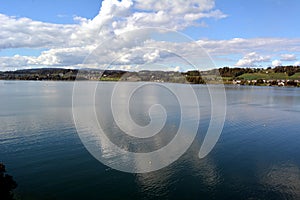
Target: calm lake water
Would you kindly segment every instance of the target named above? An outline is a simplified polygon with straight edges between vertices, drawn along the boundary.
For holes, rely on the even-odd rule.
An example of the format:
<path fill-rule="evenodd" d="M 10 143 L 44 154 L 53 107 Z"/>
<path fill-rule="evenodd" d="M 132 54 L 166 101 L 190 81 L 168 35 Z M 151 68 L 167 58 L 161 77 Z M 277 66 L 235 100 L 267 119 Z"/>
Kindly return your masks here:
<path fill-rule="evenodd" d="M 144 174 L 133 174 L 117 171 L 102 164 L 87 151 L 79 138 L 73 121 L 72 108 L 72 100 L 73 82 L 37 82 L 15 81 L 0 81 L 0 162 L 5 163 L 8 172 L 18 182 L 18 188 L 14 191 L 20 199 L 156 199 L 300 199 L 300 88 L 256 87 L 226 86 L 227 104 L 227 114 L 221 137 L 215 147 L 209 155 L 203 159 L 197 158 L 203 137 L 203 133 L 207 129 L 210 110 L 203 104 L 201 115 L 200 127 L 195 140 L 187 152 L 176 161 L 167 167 L 157 171 Z M 179 119 L 177 101 L 166 101 L 166 111 L 171 113 L 168 123 L 176 125 Z M 145 101 L 137 101 L 132 106 L 135 110 L 137 122 L 143 125 L 147 124 L 147 116 L 142 115 L 147 111 L 139 103 Z M 192 86 L 199 95 L 199 102 L 206 98 L 204 86 L 196 85 Z M 105 91 L 109 91 L 113 83 L 102 83 L 101 88 Z M 159 148 L 159 146 L 151 145 L 138 150 L 143 151 Z M 113 134 L 118 130 L 112 129 L 111 139 L 118 143 L 118 136 Z M 138 100 L 143 100 L 144 92 L 136 93 Z M 167 136 L 172 137 L 172 127 L 165 130 Z M 96 98 L 107 94 L 101 91 Z M 184 89 L 185 85 L 178 85 L 178 88 Z M 168 142 L 162 140 L 161 146 Z M 163 95 L 158 96 L 163 99 Z"/>

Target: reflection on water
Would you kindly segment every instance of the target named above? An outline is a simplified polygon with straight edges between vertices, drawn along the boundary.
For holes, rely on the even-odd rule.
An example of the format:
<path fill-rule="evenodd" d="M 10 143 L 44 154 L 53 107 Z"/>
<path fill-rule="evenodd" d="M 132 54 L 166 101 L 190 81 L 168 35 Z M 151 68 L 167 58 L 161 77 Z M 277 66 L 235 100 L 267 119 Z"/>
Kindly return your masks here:
<path fill-rule="evenodd" d="M 136 177 L 136 181 L 139 186 L 141 192 L 145 194 L 148 198 L 151 197 L 168 197 L 168 193 L 173 189 L 170 188 L 172 184 L 176 181 L 172 180 L 172 176 L 175 176 L 174 171 L 168 170 L 164 170 L 162 169 L 161 171 L 151 172 L 153 173 L 137 174 Z"/>
<path fill-rule="evenodd" d="M 84 145 L 94 157 L 103 163 L 115 169 L 125 172 L 140 173 L 158 170 L 177 160 L 189 148 L 197 134 L 199 121 L 198 99 L 194 92 L 193 88 L 188 85 L 184 87 L 178 88 L 176 84 L 161 85 L 163 84 L 127 83 L 122 82 L 109 84 L 93 82 L 78 82 L 74 90 L 73 103 L 74 119 L 78 133 Z M 146 126 L 136 125 L 138 120 L 143 122 Z M 98 84 L 102 86 L 100 92 L 97 89 Z M 147 97 L 142 103 L 141 97 Z M 81 107 L 89 101 L 88 106 Z M 105 148 L 106 153 L 102 154 Z M 138 119 L 134 118 L 139 115 Z M 144 90 L 141 94 L 140 90 Z M 133 115 L 130 113 L 138 113 Z"/>
<path fill-rule="evenodd" d="M 127 94 L 131 94 L 131 90 L 135 88 L 136 84 L 123 83 L 122 92 L 115 95 L 115 107 L 120 106 L 119 112 L 115 112 L 120 116 L 113 115 L 111 107 L 112 95 L 113 97 L 114 88 L 112 84 L 105 87 L 98 86 L 96 94 L 96 104 L 95 106 L 98 120 L 101 127 L 112 142 L 127 151 L 136 152 L 143 152 L 145 153 L 157 150 L 168 144 L 175 136 L 179 128 L 181 112 L 180 105 L 176 96 L 165 88 L 154 85 L 142 85 L 135 91 L 127 102 Z M 154 105 L 160 105 L 161 107 L 155 109 Z M 129 113 L 127 117 L 125 109 L 128 109 Z M 139 137 L 143 135 L 148 137 Z M 134 135 L 133 132 L 137 132 Z"/>
<path fill-rule="evenodd" d="M 228 104 L 226 122 L 220 139 L 211 153 L 206 158 L 199 160 L 198 154 L 204 135 L 207 130 L 211 110 L 207 103 L 209 98 L 201 86 L 193 86 L 198 95 L 201 112 L 200 124 L 197 136 L 194 142 L 187 152 L 176 161 L 167 167 L 154 172 L 142 174 L 130 174 L 117 171 L 103 165 L 93 158 L 84 147 L 77 134 L 72 117 L 71 100 L 73 83 L 53 82 L 18 82 L 0 81 L 1 102 L 0 107 L 0 162 L 4 162 L 18 184 L 16 192 L 22 199 L 300 199 L 300 139 L 299 130 L 300 108 L 300 88 L 252 87 L 242 87 L 230 86 L 226 87 Z M 167 138 L 157 137 L 153 145 L 142 147 L 144 151 L 157 148 L 167 143 L 172 135 L 172 130 L 177 128 L 178 112 L 176 101 L 164 101 L 160 99 L 151 99 L 152 103 L 158 101 L 165 104 L 170 115 L 168 126 L 164 131 L 169 134 Z M 144 113 L 149 106 L 143 99 L 145 95 L 141 92 L 135 97 L 138 104 L 131 102 L 135 110 L 132 114 L 137 123 L 146 124 L 149 116 Z M 102 153 L 107 155 L 111 162 L 118 162 L 118 157 L 102 143 Z M 110 135 L 112 140 L 116 143 L 120 142 L 123 138 L 119 136 Z M 105 125 L 114 134 L 118 131 L 117 126 Z M 105 83 L 109 91 L 110 83 Z M 101 100 L 101 95 L 96 98 Z"/>
<path fill-rule="evenodd" d="M 265 188 L 271 192 L 278 193 L 279 196 L 283 199 L 300 199 L 300 171 L 299 166 L 289 163 L 284 163 L 280 165 L 274 165 L 265 171 L 265 173 L 260 175 L 261 177 L 261 182 L 264 186 Z"/>

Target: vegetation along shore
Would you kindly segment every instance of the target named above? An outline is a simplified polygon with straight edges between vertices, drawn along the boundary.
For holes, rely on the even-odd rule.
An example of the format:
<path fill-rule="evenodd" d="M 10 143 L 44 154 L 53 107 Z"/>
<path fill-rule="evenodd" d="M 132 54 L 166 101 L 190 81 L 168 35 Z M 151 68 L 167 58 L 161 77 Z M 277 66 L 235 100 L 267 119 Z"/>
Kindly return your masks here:
<path fill-rule="evenodd" d="M 189 71 L 185 72 L 163 71 L 148 71 L 146 70 L 137 72 L 120 70 L 105 70 L 85 69 L 81 70 L 75 69 L 49 68 L 37 69 L 28 69 L 12 71 L 0 72 L 0 80 L 36 80 L 43 81 L 41 80 L 64 81 L 84 80 L 105 81 L 144 81 L 159 82 L 182 83 L 203 84 L 207 83 L 212 84 L 216 84 L 222 82 L 226 84 L 253 85 L 262 86 L 289 86 L 300 87 L 300 66 L 280 66 L 273 68 L 270 67 L 266 69 L 260 68 L 234 68 L 226 67 L 204 71 Z M 216 76 L 219 72 L 220 76 Z"/>

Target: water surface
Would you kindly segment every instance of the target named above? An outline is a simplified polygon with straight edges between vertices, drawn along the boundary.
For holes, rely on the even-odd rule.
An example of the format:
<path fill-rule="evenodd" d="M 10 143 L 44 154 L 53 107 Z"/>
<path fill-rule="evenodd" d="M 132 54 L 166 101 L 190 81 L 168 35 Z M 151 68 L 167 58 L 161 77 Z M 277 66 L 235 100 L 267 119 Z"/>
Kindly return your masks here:
<path fill-rule="evenodd" d="M 227 116 L 222 134 L 216 146 L 208 156 L 200 160 L 198 154 L 204 133 L 208 126 L 210 110 L 205 104 L 206 95 L 199 95 L 199 101 L 202 107 L 200 126 L 197 136 L 193 144 L 183 156 L 178 160 L 167 167 L 158 171 L 144 174 L 131 174 L 117 171 L 106 166 L 97 161 L 85 148 L 78 136 L 72 117 L 72 98 L 73 82 L 37 82 L 15 81 L 0 81 L 0 88 L 1 103 L 0 108 L 0 161 L 5 163 L 8 172 L 18 182 L 18 188 L 14 191 L 20 199 L 196 199 L 300 199 L 300 134 L 299 130 L 300 108 L 300 88 L 253 87 L 226 86 L 227 104 Z M 172 128 L 176 129 L 179 111 L 176 100 L 164 102 L 171 114 L 165 132 L 169 134 L 167 139 L 153 145 L 146 146 L 136 151 L 144 151 L 156 149 L 168 142 L 168 138 L 172 137 Z M 137 106 L 133 105 L 136 110 L 132 113 L 141 125 L 147 124 L 147 115 L 143 115 L 146 111 L 143 106 Z M 197 94 L 206 94 L 203 86 L 195 84 L 194 88 Z M 112 83 L 103 83 L 100 88 L 109 90 Z M 119 135 L 112 135 L 111 139 L 118 143 Z M 146 95 L 140 92 L 136 98 L 140 100 Z M 117 129 L 112 128 L 112 133 L 117 133 Z M 177 86 L 184 89 L 184 85 Z"/>

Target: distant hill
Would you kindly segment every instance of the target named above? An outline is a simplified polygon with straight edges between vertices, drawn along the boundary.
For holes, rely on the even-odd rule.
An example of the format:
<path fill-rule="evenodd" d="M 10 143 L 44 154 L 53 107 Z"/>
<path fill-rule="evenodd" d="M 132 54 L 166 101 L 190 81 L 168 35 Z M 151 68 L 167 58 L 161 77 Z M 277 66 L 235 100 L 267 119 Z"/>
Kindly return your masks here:
<path fill-rule="evenodd" d="M 283 82 L 287 85 L 296 86 L 300 86 L 300 66 L 279 66 L 274 68 L 270 67 L 266 69 L 260 68 L 234 68 L 226 67 L 199 72 L 199 71 L 176 72 L 170 71 L 151 71 L 145 70 L 136 72 L 120 70 L 106 70 L 106 71 L 95 69 L 81 69 L 80 74 L 78 69 L 49 68 L 33 69 L 27 69 L 14 71 L 0 72 L 0 79 L 5 80 L 43 80 L 64 81 L 85 80 L 108 81 L 143 81 L 162 82 L 185 83 L 199 84 L 212 83 L 210 84 L 219 83 L 229 84 L 256 85 L 280 85 L 279 82 Z"/>

